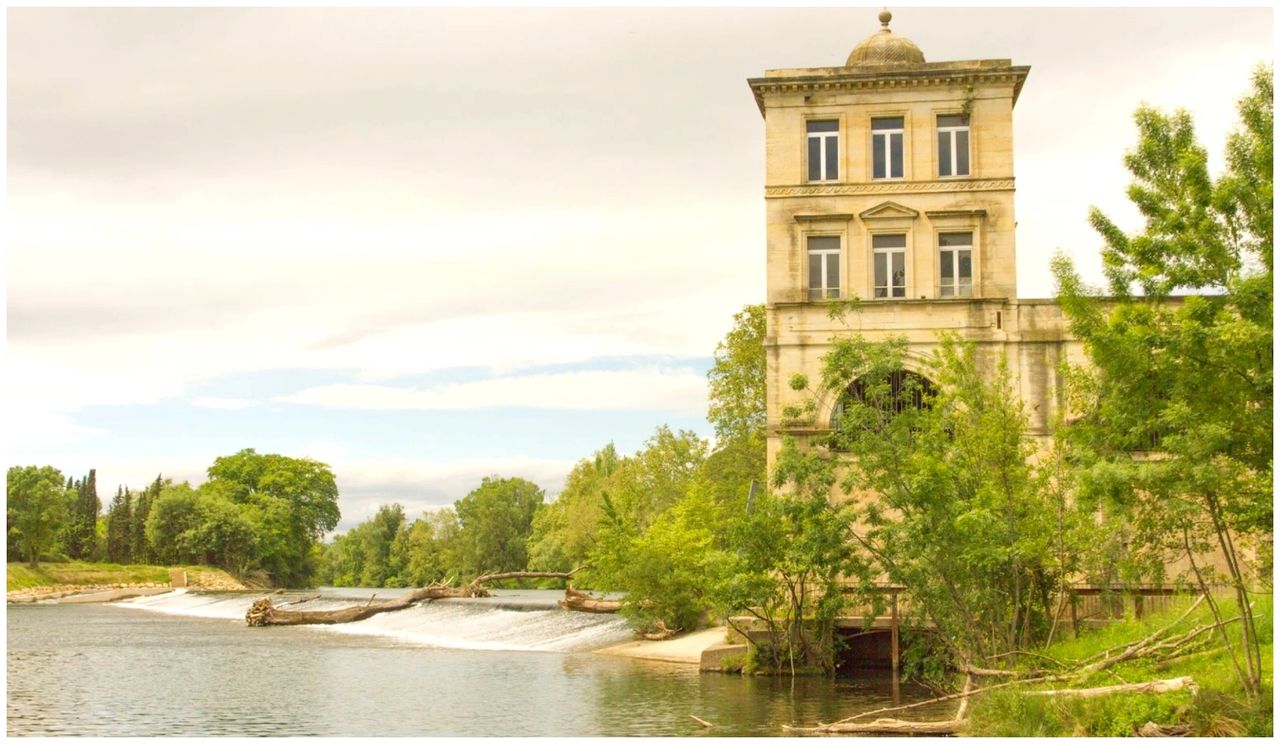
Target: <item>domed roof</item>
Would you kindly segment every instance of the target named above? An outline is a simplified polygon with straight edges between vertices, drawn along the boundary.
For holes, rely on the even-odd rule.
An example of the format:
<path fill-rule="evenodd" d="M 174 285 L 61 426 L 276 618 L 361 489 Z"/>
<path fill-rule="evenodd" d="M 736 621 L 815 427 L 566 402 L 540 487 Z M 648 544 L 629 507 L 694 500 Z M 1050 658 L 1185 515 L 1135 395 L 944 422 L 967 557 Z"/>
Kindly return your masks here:
<path fill-rule="evenodd" d="M 908 66 L 923 64 L 925 60 L 922 51 L 910 40 L 902 36 L 894 34 L 888 27 L 892 16 L 889 11 L 885 10 L 878 15 L 882 26 L 880 30 L 857 45 L 850 54 L 846 62 L 847 67 L 874 67 Z"/>

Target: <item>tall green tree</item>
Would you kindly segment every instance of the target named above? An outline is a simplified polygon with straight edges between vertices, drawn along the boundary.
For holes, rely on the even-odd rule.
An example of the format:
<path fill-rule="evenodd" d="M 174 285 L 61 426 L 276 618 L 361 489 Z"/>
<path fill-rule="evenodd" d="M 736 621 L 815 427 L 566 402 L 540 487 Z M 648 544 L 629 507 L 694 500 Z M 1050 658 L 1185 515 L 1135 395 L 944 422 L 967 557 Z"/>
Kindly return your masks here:
<path fill-rule="evenodd" d="M 462 564 L 471 577 L 485 572 L 518 571 L 526 569 L 528 558 L 528 541 L 536 513 L 542 508 L 545 495 L 542 489 L 531 482 L 520 478 L 502 478 L 494 476 L 484 478 L 481 485 L 456 502 L 455 508 L 461 528 Z"/>
<path fill-rule="evenodd" d="M 1141 231 L 1129 235 L 1095 207 L 1089 220 L 1105 241 L 1103 256 L 1109 298 L 1085 287 L 1065 256 L 1053 262 L 1062 305 L 1089 355 L 1093 370 L 1080 373 L 1086 389 L 1074 428 L 1081 458 L 1087 463 L 1082 486 L 1123 496 L 1138 534 L 1138 545 L 1162 558 L 1181 551 L 1215 607 L 1203 554 L 1212 547 L 1219 553 L 1241 617 L 1242 683 L 1253 695 L 1260 691 L 1261 661 L 1249 596 L 1250 585 L 1271 572 L 1267 565 L 1250 572 L 1240 541 L 1250 541 L 1262 555 L 1270 555 L 1273 508 L 1273 95 L 1271 70 L 1258 68 L 1251 91 L 1240 103 L 1241 125 L 1228 142 L 1227 172 L 1216 180 L 1209 174 L 1207 152 L 1196 142 L 1192 119 L 1184 110 L 1167 115 L 1146 106 L 1136 112 L 1140 142 L 1124 159 L 1134 179 L 1127 192 L 1145 222 Z"/>
<path fill-rule="evenodd" d="M 754 617 L 767 631 L 767 641 L 744 632 L 752 649 L 752 666 L 774 673 L 834 672 L 834 624 L 844 604 L 842 576 L 849 572 L 854 553 L 848 532 L 853 514 L 848 505 L 833 505 L 827 500 L 833 473 L 826 463 L 799 456 L 793 445 L 784 449 L 777 473 L 780 481 L 789 487 L 789 493 L 760 492 L 748 512 L 728 516 L 729 548 L 720 552 L 709 575 L 708 597 L 727 618 L 743 615 Z"/>
<path fill-rule="evenodd" d="M 381 505 L 373 517 L 359 527 L 358 538 L 362 541 L 363 563 L 361 568 L 360 585 L 365 586 L 385 586 L 388 579 L 398 579 L 391 562 L 391 548 L 397 536 L 405 527 L 405 516 L 401 504 Z"/>
<path fill-rule="evenodd" d="M 840 461 L 821 451 L 784 447 L 775 475 L 781 485 L 801 486 L 801 492 L 821 493 L 825 484 L 836 483 L 849 497 L 855 525 L 848 533 L 859 549 L 849 569 L 870 602 L 882 596 L 876 586 L 885 582 L 905 586 L 913 610 L 938 628 L 954 662 L 981 665 L 1046 636 L 1053 614 L 1052 598 L 1066 579 L 1067 568 L 1058 558 L 1075 552 L 1061 544 L 1068 532 L 1059 529 L 1062 502 L 1053 491 L 1039 487 L 1042 479 L 1030 461 L 1034 446 L 1027 436 L 1027 419 L 1002 358 L 979 361 L 972 345 L 945 334 L 920 375 L 902 373 L 907 367 L 907 340 L 868 341 L 858 336 L 836 341 L 824 361 L 823 386 L 842 397 L 833 425 L 830 448 L 849 453 Z M 847 391 L 850 380 L 856 380 L 856 394 Z"/>
<path fill-rule="evenodd" d="M 92 557 L 96 544 L 96 523 L 101 510 L 101 504 L 96 491 L 96 471 L 91 469 L 87 477 L 75 484 L 75 498 L 69 513 L 65 533 L 65 547 L 68 555 L 74 559 L 86 560 Z"/>
<path fill-rule="evenodd" d="M 7 509 L 8 529 L 14 536 L 17 546 L 31 567 L 37 568 L 40 556 L 57 547 L 57 540 L 67 518 L 68 493 L 61 472 L 50 466 L 13 466 L 7 470 Z"/>
<path fill-rule="evenodd" d="M 178 542 L 202 564 L 221 567 L 237 575 L 246 574 L 255 564 L 257 557 L 257 536 L 250 518 L 241 507 L 228 499 L 201 487 L 197 493 L 194 523 L 178 538 Z"/>
<path fill-rule="evenodd" d="M 338 491 L 335 479 L 328 465 L 308 458 L 294 458 L 276 454 L 260 454 L 252 449 L 245 449 L 233 455 L 219 457 L 208 470 L 209 482 L 215 484 L 234 501 L 241 503 L 252 501 L 258 495 L 282 498 L 289 502 L 300 525 L 314 541 L 336 527 L 340 514 L 337 503 Z"/>
<path fill-rule="evenodd" d="M 328 465 L 308 458 L 294 458 L 276 454 L 259 454 L 251 448 L 231 455 L 217 458 L 208 470 L 209 480 L 203 488 L 240 506 L 250 523 L 256 542 L 256 564 L 278 584 L 288 586 L 307 585 L 316 567 L 312 549 L 324 533 L 335 528 L 340 517 L 336 481 Z"/>
<path fill-rule="evenodd" d="M 107 527 L 106 548 L 107 560 L 116 563 L 128 563 L 132 561 L 132 544 L 130 538 L 130 532 L 132 524 L 132 495 L 126 492 L 123 486 L 119 486 L 107 513 Z"/>
<path fill-rule="evenodd" d="M 147 538 L 146 527 L 152 504 L 168 482 L 158 474 L 155 480 L 146 488 L 138 492 L 133 502 L 130 528 L 131 560 L 138 563 L 150 563 L 155 560 Z M 130 495 L 126 486 L 126 498 Z"/>
<path fill-rule="evenodd" d="M 399 533 L 392 545 L 389 559 L 393 566 L 401 583 L 407 586 L 424 586 L 460 575 L 461 554 L 460 527 L 455 511 L 451 506 L 425 514 Z"/>
<path fill-rule="evenodd" d="M 600 450 L 591 458 L 578 462 L 568 475 L 565 486 L 557 498 L 535 514 L 530 538 L 529 565 L 531 569 L 550 571 L 570 571 L 583 566 L 596 542 L 603 511 L 604 495 L 611 487 L 622 462 L 612 442 Z"/>
<path fill-rule="evenodd" d="M 188 483 L 176 484 L 169 483 L 164 485 L 150 507 L 145 527 L 149 553 L 161 564 L 196 563 L 200 558 L 200 549 L 189 536 L 199 524 L 198 493 Z"/>
<path fill-rule="evenodd" d="M 743 438 L 761 440 L 762 447 L 766 418 L 766 360 L 764 344 L 766 320 L 764 305 L 747 305 L 733 317 L 733 327 L 717 345 L 713 357 L 713 364 L 708 372 L 709 390 L 708 420 L 715 428 L 717 439 L 724 440 Z"/>

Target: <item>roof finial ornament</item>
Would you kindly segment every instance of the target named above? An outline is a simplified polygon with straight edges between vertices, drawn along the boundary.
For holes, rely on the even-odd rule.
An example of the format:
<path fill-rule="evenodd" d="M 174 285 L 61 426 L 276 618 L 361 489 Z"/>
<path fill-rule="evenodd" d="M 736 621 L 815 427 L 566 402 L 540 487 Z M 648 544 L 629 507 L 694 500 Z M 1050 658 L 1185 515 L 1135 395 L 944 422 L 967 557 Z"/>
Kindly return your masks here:
<path fill-rule="evenodd" d="M 884 29 L 888 29 L 892 16 L 891 12 L 887 8 L 883 8 L 878 17 Z"/>

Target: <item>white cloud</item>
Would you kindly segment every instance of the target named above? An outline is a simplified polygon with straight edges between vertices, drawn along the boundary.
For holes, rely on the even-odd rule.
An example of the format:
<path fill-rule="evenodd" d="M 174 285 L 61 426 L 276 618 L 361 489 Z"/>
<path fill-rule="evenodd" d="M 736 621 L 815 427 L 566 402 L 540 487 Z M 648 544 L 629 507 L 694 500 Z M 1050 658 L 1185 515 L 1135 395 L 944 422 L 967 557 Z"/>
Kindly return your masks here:
<path fill-rule="evenodd" d="M 524 407 L 573 410 L 664 410 L 696 415 L 704 414 L 707 400 L 706 377 L 690 370 L 645 369 L 641 370 L 591 370 L 510 377 L 443 385 L 427 389 L 376 385 L 344 384 L 316 386 L 276 399 L 285 402 L 334 408 L 384 410 L 458 410 L 499 407 Z"/>
<path fill-rule="evenodd" d="M 224 410 L 240 410 L 252 407 L 258 404 L 256 401 L 236 398 L 214 397 L 194 397 L 190 402 L 193 406 Z"/>
<path fill-rule="evenodd" d="M 335 459 L 332 463 L 339 487 L 342 519 L 337 530 L 344 531 L 374 515 L 380 505 L 400 502 L 410 520 L 454 502 L 476 488 L 485 476 L 520 477 L 532 481 L 552 495 L 559 492 L 575 461 L 536 458 L 520 455 L 503 457 L 467 459 L 443 463 L 423 459 L 393 458 Z"/>

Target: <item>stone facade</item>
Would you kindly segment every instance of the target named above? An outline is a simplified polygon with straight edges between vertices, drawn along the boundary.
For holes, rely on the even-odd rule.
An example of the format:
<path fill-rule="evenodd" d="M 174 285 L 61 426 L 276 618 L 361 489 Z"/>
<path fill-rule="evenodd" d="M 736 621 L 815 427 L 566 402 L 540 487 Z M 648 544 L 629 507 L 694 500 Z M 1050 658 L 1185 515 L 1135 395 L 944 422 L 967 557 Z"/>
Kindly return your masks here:
<path fill-rule="evenodd" d="M 976 344 L 983 365 L 1006 358 L 1030 417 L 1033 436 L 1044 439 L 1061 396 L 1060 363 L 1084 361 L 1082 347 L 1068 336 L 1061 311 L 1054 301 L 1017 298 L 1012 110 L 1030 69 L 1005 59 L 929 62 L 912 42 L 889 31 L 889 13 L 881 13 L 882 29 L 855 48 L 846 66 L 773 70 L 748 81 L 765 122 L 766 143 L 768 454 L 771 469 L 785 434 L 806 441 L 826 433 L 838 395 L 823 393 L 812 422 L 784 422 L 783 406 L 804 401 L 787 383 L 798 372 L 814 383 L 821 379 L 821 361 L 835 335 L 859 333 L 872 340 L 898 334 L 910 340 L 910 369 L 919 373 L 940 332 L 950 331 Z M 829 299 L 859 298 L 862 307 L 841 321 L 828 318 Z"/>

